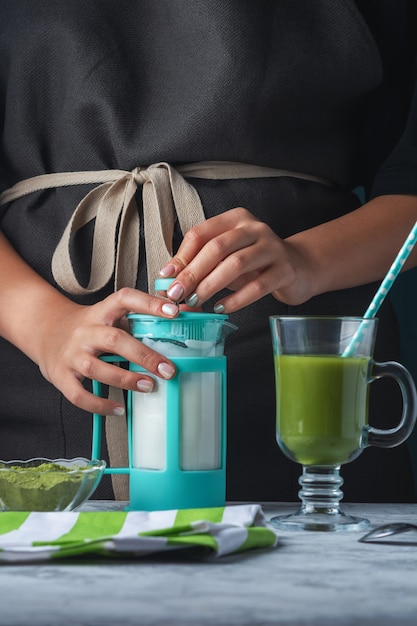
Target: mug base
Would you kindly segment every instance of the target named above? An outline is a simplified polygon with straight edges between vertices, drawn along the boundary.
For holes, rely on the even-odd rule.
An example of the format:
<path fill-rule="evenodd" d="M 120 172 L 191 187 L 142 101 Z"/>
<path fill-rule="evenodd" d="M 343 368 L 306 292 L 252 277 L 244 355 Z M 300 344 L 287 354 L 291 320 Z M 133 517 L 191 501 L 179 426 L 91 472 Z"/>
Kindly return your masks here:
<path fill-rule="evenodd" d="M 351 516 L 339 511 L 336 513 L 324 513 L 316 512 L 306 513 L 300 508 L 297 512 L 284 516 L 276 516 L 270 519 L 268 524 L 275 528 L 283 530 L 298 531 L 344 532 L 361 531 L 365 530 L 370 524 L 369 520 L 363 518 Z"/>

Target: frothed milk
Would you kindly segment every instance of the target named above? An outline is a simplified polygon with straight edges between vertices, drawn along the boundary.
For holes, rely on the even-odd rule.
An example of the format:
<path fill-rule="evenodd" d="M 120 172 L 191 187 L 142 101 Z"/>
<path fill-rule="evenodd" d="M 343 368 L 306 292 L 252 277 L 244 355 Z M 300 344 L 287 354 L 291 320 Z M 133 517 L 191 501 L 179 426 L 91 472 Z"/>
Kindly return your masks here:
<path fill-rule="evenodd" d="M 218 469 L 221 464 L 221 388 L 220 372 L 185 372 L 180 375 L 181 412 L 180 433 L 180 468 L 186 470 L 205 470 Z M 167 382 L 155 377 L 155 387 L 151 393 L 132 392 L 132 433 L 133 463 L 135 467 L 147 469 L 165 470 L 167 433 L 166 396 Z M 154 350 L 169 357 L 207 357 L 221 355 L 223 350 L 212 341 L 185 340 L 183 344 L 175 341 L 159 341 L 144 337 L 142 342 Z"/>

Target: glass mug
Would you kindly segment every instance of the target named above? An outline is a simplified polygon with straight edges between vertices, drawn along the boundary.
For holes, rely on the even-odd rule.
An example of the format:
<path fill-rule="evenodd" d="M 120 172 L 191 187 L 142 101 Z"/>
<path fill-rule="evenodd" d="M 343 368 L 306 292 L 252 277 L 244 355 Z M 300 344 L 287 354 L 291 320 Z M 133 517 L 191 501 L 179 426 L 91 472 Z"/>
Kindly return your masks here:
<path fill-rule="evenodd" d="M 276 390 L 276 433 L 278 445 L 290 459 L 302 465 L 302 474 L 299 479 L 301 506 L 294 514 L 273 518 L 270 523 L 276 527 L 290 529 L 337 531 L 362 530 L 369 524 L 368 520 L 347 515 L 340 508 L 342 479 L 339 474 L 340 466 L 354 460 L 368 446 L 393 447 L 403 443 L 412 432 L 416 419 L 417 397 L 415 385 L 409 372 L 401 365 L 395 362 L 377 363 L 372 358 L 378 320 L 348 317 L 309 317 L 271 316 L 270 323 L 273 344 Z M 384 430 L 368 425 L 369 386 L 374 380 L 387 376 L 393 378 L 399 384 L 403 401 L 403 412 L 398 427 Z"/>

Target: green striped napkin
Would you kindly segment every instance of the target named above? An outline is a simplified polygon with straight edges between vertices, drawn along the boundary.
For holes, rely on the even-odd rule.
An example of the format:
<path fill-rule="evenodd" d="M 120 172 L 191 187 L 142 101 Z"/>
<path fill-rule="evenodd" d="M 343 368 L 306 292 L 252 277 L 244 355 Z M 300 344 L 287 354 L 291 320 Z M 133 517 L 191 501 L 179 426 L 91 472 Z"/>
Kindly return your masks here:
<path fill-rule="evenodd" d="M 267 528 L 261 506 L 254 505 L 238 505 L 215 508 L 147 512 L 135 511 L 65 512 L 0 512 L 0 562 L 17 562 L 38 561 L 91 554 L 109 557 L 144 556 L 173 549 L 198 547 L 208 549 L 211 554 L 220 556 L 256 548 L 270 548 L 277 545 L 277 537 L 273 531 Z"/>

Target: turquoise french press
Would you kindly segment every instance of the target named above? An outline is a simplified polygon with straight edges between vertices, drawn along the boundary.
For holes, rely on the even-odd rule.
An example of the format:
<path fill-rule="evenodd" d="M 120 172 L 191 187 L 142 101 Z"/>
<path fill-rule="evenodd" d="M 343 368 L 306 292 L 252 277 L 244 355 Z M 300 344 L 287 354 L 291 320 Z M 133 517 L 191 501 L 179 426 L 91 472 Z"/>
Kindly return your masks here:
<path fill-rule="evenodd" d="M 156 377 L 154 390 L 148 393 L 128 391 L 127 401 L 128 467 L 105 469 L 105 473 L 129 473 L 129 510 L 156 510 L 224 506 L 226 491 L 226 358 L 224 354 L 225 339 L 236 327 L 228 321 L 228 315 L 188 312 L 181 312 L 176 319 L 170 319 L 132 313 L 127 316 L 133 336 L 148 346 L 166 356 L 176 365 L 177 373 L 172 380 L 162 380 Z M 94 413 L 93 423 L 92 458 L 100 458 L 102 416 Z M 102 395 L 101 384 L 94 380 L 92 389 L 96 395 Z M 121 357 L 113 355 L 101 358 L 110 362 L 126 361 Z M 145 372 L 144 368 L 129 361 L 128 366 L 132 371 Z"/>

